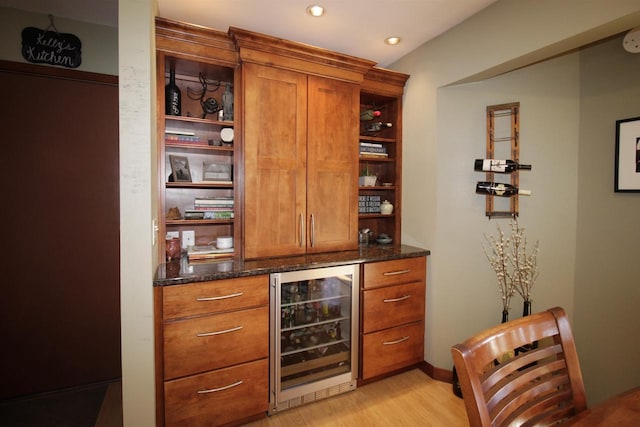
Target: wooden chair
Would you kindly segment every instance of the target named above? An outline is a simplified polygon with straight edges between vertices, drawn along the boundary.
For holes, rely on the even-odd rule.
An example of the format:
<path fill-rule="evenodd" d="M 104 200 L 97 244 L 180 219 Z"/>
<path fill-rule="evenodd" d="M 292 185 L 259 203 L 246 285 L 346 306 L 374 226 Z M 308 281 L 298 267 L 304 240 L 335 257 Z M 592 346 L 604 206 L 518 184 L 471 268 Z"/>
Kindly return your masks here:
<path fill-rule="evenodd" d="M 510 426 L 549 425 L 571 417 L 587 409 L 584 385 L 574 341 L 566 313 L 562 308 L 558 307 L 502 324 L 482 332 L 460 344 L 455 345 L 451 350 L 460 383 L 469 421 L 471 426 Z"/>

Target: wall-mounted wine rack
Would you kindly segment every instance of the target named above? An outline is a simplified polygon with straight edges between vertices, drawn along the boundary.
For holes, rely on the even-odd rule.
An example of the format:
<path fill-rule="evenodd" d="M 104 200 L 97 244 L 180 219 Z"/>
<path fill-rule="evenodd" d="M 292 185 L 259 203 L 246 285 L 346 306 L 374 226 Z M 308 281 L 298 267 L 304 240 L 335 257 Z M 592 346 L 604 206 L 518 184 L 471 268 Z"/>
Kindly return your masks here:
<path fill-rule="evenodd" d="M 493 159 L 501 157 L 496 152 L 503 147 L 496 147 L 503 144 L 510 143 L 510 158 L 519 163 L 519 102 L 505 104 L 486 106 L 486 113 L 487 126 L 486 137 L 486 159 Z M 519 213 L 519 202 L 518 195 L 516 194 L 503 201 L 509 206 L 495 206 L 499 203 L 494 195 L 486 195 L 486 216 L 490 219 L 493 217 L 517 217 Z M 510 173 L 510 184 L 519 189 L 519 172 L 517 169 Z M 495 182 L 495 173 L 491 172 L 486 172 L 486 181 Z M 496 119 L 500 120 L 500 124 L 496 122 Z M 504 120 L 505 125 L 500 126 Z M 507 120 L 510 122 L 506 125 Z"/>

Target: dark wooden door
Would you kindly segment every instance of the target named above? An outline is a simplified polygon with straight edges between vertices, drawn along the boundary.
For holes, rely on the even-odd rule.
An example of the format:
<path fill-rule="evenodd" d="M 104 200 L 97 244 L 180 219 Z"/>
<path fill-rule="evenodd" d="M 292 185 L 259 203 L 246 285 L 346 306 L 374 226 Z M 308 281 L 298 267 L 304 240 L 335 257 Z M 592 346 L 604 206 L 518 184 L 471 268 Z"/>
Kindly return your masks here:
<path fill-rule="evenodd" d="M 3 273 L 0 303 L 0 335 L 3 349 L 0 353 L 0 399 L 81 385 L 120 377 L 119 240 L 118 94 L 117 77 L 0 61 L 1 119 L 1 149 L 3 190 L 0 234 L 4 243 L 2 261 Z"/>

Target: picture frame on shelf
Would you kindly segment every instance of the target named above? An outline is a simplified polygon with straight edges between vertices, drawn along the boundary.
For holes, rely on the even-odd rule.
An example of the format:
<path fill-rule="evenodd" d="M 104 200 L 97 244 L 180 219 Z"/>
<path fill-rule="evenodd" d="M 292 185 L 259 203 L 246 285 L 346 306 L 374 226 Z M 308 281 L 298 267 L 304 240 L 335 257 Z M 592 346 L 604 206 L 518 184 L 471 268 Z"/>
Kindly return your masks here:
<path fill-rule="evenodd" d="M 208 182 L 232 183 L 232 165 L 205 161 L 203 164 L 203 181 Z"/>
<path fill-rule="evenodd" d="M 171 167 L 173 182 L 192 182 L 191 172 L 190 170 L 188 158 L 186 156 L 182 156 L 170 155 L 169 158 Z"/>
<path fill-rule="evenodd" d="M 640 117 L 616 120 L 616 141 L 615 164 L 615 181 L 614 192 L 640 192 Z"/>

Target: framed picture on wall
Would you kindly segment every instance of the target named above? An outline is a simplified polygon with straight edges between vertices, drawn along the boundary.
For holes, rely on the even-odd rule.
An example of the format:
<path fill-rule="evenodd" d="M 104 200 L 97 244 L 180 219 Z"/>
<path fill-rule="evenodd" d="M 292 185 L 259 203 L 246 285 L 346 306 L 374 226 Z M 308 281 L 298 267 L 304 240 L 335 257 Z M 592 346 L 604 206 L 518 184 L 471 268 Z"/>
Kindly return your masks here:
<path fill-rule="evenodd" d="M 615 165 L 615 192 L 640 192 L 640 117 L 635 117 L 616 121 L 616 142 Z"/>
<path fill-rule="evenodd" d="M 191 173 L 189 166 L 188 158 L 184 156 L 180 156 L 170 155 L 169 157 L 170 159 L 171 169 L 174 182 L 192 182 Z"/>

